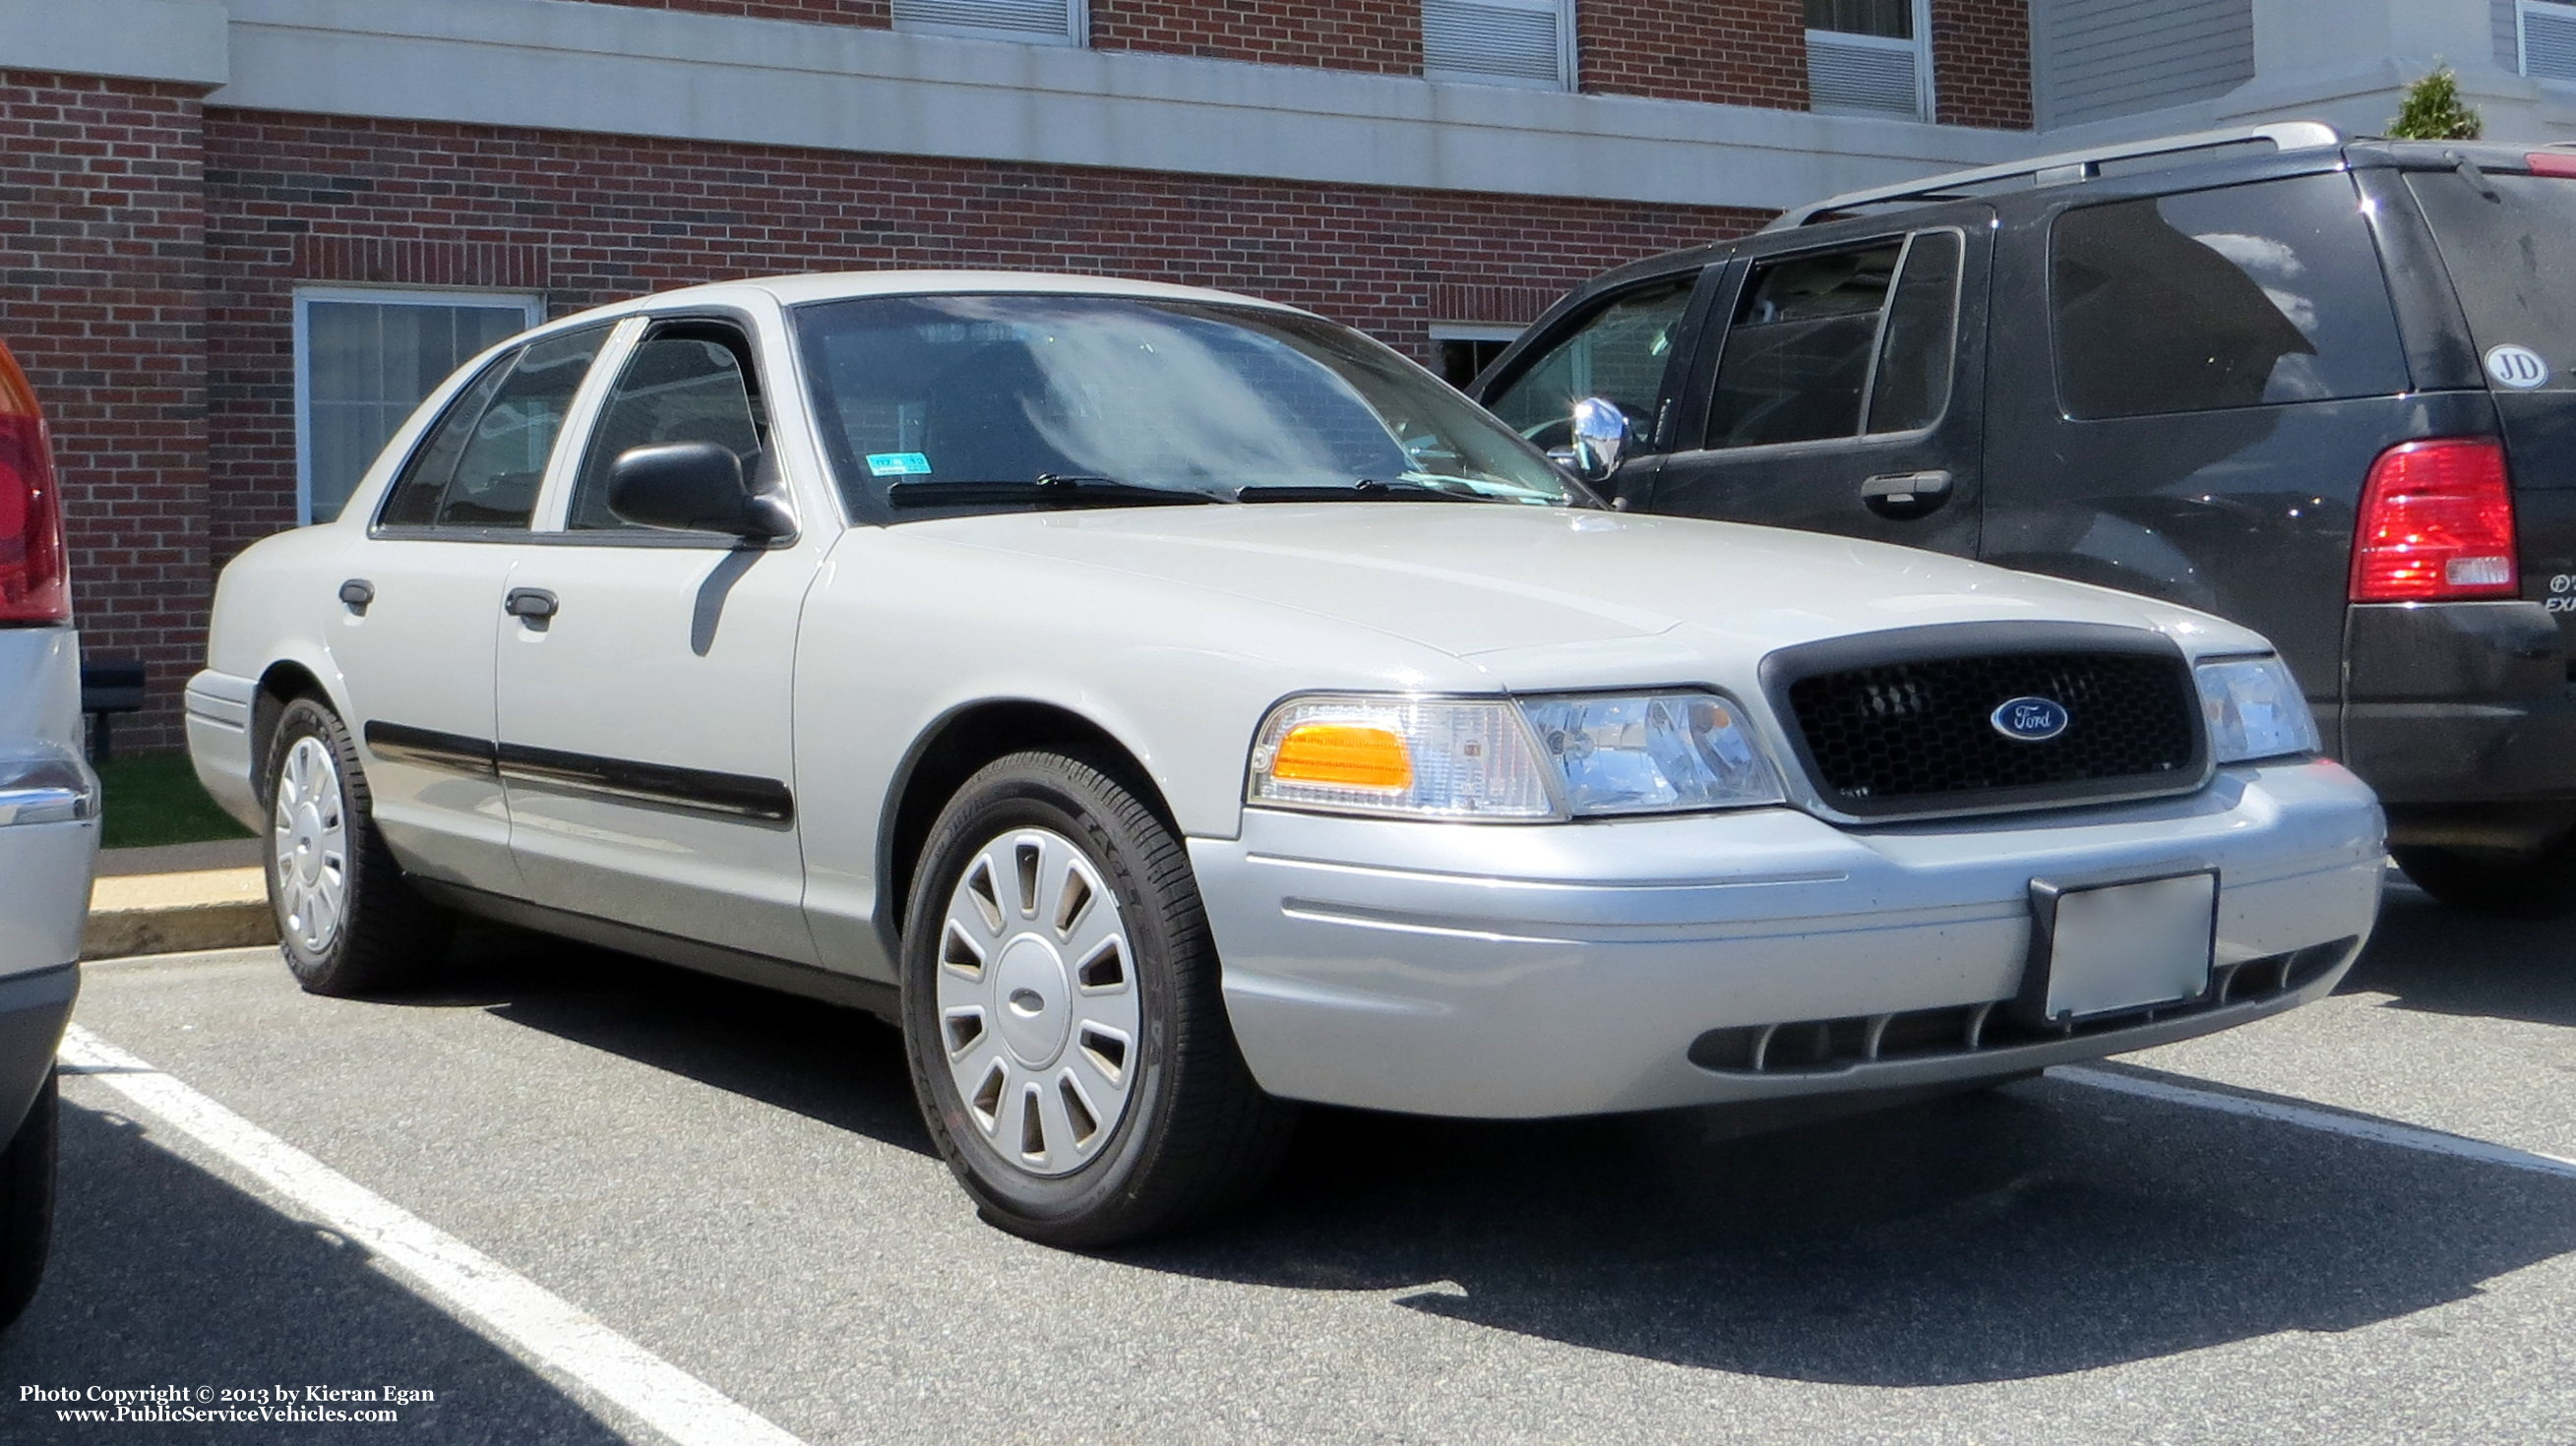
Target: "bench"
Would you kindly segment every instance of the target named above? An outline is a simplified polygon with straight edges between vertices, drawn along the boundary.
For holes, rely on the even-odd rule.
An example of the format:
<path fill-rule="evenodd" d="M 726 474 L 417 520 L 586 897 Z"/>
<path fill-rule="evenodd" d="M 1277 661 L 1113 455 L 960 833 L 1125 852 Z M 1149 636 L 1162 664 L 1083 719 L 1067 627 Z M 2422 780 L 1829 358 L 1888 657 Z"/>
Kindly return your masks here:
<path fill-rule="evenodd" d="M 101 764 L 112 758 L 112 719 L 115 714 L 139 712 L 144 706 L 146 671 L 143 661 L 124 659 L 85 660 L 81 667 L 82 710 L 92 721 L 92 759 Z"/>

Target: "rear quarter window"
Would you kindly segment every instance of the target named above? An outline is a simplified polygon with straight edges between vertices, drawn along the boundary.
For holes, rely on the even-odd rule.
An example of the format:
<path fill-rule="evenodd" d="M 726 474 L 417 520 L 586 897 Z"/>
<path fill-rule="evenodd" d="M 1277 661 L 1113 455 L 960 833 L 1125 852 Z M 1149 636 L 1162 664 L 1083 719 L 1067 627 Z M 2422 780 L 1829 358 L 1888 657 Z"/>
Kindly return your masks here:
<path fill-rule="evenodd" d="M 2050 292 L 2059 395 L 2067 416 L 2110 418 L 2397 394 L 2409 384 L 2386 284 L 2349 176 L 2330 173 L 2069 209 L 2057 219 L 2051 235 Z"/>
<path fill-rule="evenodd" d="M 2570 240 L 2576 237 L 2576 179 L 2487 173 L 2485 192 L 2457 172 L 2411 173 L 2406 180 L 2433 232 L 2475 344 L 2497 384 L 2519 390 L 2576 391 L 2576 268 L 2570 265 Z M 2537 373 L 2511 356 L 2514 350 L 2536 354 L 2544 368 Z"/>

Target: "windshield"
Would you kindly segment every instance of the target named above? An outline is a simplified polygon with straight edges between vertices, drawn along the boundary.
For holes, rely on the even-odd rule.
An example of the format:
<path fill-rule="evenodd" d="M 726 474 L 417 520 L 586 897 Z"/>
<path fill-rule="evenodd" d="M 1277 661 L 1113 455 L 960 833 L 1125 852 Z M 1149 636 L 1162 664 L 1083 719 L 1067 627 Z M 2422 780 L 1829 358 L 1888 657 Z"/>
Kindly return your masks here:
<path fill-rule="evenodd" d="M 816 415 L 850 515 L 869 519 L 997 510 L 1082 497 L 1084 505 L 1120 505 L 1140 489 L 1230 501 L 1284 488 L 1297 500 L 1346 495 L 1354 500 L 1443 496 L 1544 506 L 1589 501 L 1537 452 L 1428 373 L 1357 333 L 1310 317 L 1249 307 L 1083 296 L 969 294 L 865 298 L 801 307 L 796 320 Z"/>

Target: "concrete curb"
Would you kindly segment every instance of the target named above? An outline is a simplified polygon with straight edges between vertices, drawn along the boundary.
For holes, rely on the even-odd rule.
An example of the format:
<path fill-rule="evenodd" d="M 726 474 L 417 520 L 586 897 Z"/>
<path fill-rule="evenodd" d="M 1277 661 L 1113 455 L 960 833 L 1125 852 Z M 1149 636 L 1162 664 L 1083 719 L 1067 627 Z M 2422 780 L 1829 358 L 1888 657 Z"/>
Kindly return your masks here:
<path fill-rule="evenodd" d="M 95 882 L 81 950 L 82 960 L 254 946 L 277 942 L 276 923 L 266 897 L 263 870 L 257 866 L 101 876 Z"/>

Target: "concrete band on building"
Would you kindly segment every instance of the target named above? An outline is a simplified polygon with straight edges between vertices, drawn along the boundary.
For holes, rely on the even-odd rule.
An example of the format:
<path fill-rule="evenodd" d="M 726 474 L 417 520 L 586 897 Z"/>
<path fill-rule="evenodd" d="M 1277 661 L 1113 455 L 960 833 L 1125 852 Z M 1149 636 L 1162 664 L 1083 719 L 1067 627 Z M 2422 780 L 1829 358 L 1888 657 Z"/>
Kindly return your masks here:
<path fill-rule="evenodd" d="M 85 649 L 149 664 L 151 709 L 119 730 L 140 747 L 175 745 L 177 689 L 199 662 L 214 569 L 254 539 L 327 513 L 353 453 L 408 406 L 426 371 L 527 320 L 704 279 L 802 270 L 942 266 L 1102 271 L 1274 296 L 1356 325 L 1431 364 L 1487 353 L 1566 287 L 1618 262 L 1747 230 L 1781 208 L 1828 193 L 2080 143 L 2298 114 L 2373 130 L 2435 54 L 2456 67 L 2495 135 L 2576 136 L 2576 89 L 2526 64 L 2524 29 L 2576 15 L 2558 0 L 1022 0 L 461 0 L 411 6 L 343 0 L 0 0 L 0 329 L 49 406 L 70 524 Z"/>

